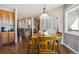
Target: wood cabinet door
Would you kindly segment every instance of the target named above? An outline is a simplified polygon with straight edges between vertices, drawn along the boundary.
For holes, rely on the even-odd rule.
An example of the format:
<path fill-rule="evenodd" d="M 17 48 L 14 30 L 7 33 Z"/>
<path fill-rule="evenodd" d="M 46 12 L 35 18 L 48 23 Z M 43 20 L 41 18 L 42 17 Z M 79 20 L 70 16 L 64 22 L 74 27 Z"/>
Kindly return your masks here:
<path fill-rule="evenodd" d="M 3 19 L 2 16 L 2 10 L 0 10 L 0 29 L 1 31 L 2 19 Z"/>
<path fill-rule="evenodd" d="M 8 21 L 11 26 L 15 25 L 14 24 L 14 13 L 13 12 L 9 12 L 9 19 L 8 20 L 10 21 Z"/>
<path fill-rule="evenodd" d="M 1 40 L 2 45 L 3 44 L 7 44 L 9 42 L 8 37 L 8 32 L 2 32 L 1 37 L 2 35 Z"/>
<path fill-rule="evenodd" d="M 8 19 L 9 17 L 8 12 L 4 11 L 2 12 L 3 14 L 2 13 L 3 18 L 2 20 L 3 22 L 2 21 L 3 27 L 5 24 L 5 28 L 8 24 Z"/>
<path fill-rule="evenodd" d="M 15 41 L 15 37 L 14 34 L 16 33 L 12 32 L 9 32 L 9 43 L 10 43 Z"/>

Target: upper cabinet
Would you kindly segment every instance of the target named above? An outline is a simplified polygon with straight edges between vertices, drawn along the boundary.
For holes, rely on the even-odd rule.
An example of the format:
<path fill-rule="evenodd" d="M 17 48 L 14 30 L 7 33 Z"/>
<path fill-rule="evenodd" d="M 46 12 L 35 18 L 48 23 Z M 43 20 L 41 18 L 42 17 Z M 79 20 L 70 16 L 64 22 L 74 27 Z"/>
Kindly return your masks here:
<path fill-rule="evenodd" d="M 9 19 L 8 20 L 9 24 L 13 26 L 14 22 L 14 14 L 11 12 L 7 13 L 9 14 Z"/>
<path fill-rule="evenodd" d="M 3 17 L 2 12 L 0 9 L 0 25 L 1 27 Z"/>
<path fill-rule="evenodd" d="M 4 11 L 2 13 L 3 17 L 2 22 L 3 20 L 2 24 L 5 24 L 3 26 L 8 24 L 8 20 L 9 16 L 8 12 Z"/>
<path fill-rule="evenodd" d="M 9 11 L 0 10 L 0 31 L 9 31 L 14 30 L 14 13 Z"/>
<path fill-rule="evenodd" d="M 2 11 L 0 9 L 0 31 L 1 33 L 1 29 L 2 25 L 1 27 L 2 23 Z"/>

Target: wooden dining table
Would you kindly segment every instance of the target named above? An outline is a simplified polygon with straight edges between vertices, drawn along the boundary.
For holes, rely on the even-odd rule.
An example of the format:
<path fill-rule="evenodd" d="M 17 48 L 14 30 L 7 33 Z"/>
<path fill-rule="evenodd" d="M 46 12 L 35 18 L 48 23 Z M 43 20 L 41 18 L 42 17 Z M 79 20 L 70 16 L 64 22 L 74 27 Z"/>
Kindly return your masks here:
<path fill-rule="evenodd" d="M 53 37 L 54 36 L 55 38 L 54 44 L 56 40 L 57 41 L 60 42 L 58 44 L 60 45 L 62 43 L 60 43 L 61 41 L 61 37 L 59 36 L 53 35 L 49 35 L 47 36 L 43 35 L 35 34 L 31 37 L 32 39 L 32 44 L 33 42 L 32 47 L 33 45 L 33 48 L 35 43 L 37 47 L 37 51 L 39 54 L 40 46 L 39 48 L 39 43 L 40 37 L 47 37 L 45 38 L 49 37 Z M 48 48 L 47 44 L 47 40 L 45 40 L 46 43 L 45 47 L 47 52 L 48 49 L 47 46 Z M 59 49 L 60 47 L 59 45 Z"/>

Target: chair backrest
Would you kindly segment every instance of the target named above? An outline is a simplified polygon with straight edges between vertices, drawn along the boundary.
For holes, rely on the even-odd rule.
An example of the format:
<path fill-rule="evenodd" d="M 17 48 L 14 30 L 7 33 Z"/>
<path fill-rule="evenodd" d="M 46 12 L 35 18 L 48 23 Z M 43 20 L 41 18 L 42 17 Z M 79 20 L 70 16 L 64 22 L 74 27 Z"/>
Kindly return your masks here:
<path fill-rule="evenodd" d="M 62 32 L 57 32 L 57 36 L 62 36 Z"/>
<path fill-rule="evenodd" d="M 41 46 L 40 49 L 42 50 L 49 51 L 47 50 L 52 50 L 53 45 L 55 38 L 55 36 L 42 36 L 44 37 L 40 37 Z"/>
<path fill-rule="evenodd" d="M 55 36 L 48 36 L 44 37 L 45 39 L 46 40 L 55 40 Z"/>

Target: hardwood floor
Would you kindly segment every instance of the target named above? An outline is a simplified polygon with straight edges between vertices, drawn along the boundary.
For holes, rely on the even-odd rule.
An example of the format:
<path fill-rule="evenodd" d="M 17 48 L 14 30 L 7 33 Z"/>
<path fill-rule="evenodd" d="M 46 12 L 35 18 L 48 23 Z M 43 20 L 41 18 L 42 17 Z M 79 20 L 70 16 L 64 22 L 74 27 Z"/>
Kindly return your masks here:
<path fill-rule="evenodd" d="M 32 49 L 29 49 L 27 46 L 27 42 L 25 41 L 21 42 L 18 42 L 20 43 L 10 45 L 2 46 L 0 48 L 0 54 L 36 54 L 38 53 L 33 53 Z M 63 45 L 61 47 L 61 54 L 75 54 Z M 57 47 L 56 50 L 58 49 Z M 28 52 L 28 50 L 29 50 L 29 51 Z"/>

